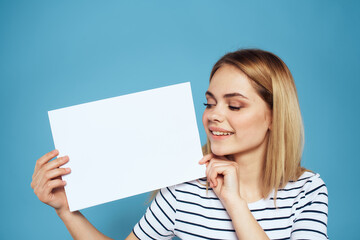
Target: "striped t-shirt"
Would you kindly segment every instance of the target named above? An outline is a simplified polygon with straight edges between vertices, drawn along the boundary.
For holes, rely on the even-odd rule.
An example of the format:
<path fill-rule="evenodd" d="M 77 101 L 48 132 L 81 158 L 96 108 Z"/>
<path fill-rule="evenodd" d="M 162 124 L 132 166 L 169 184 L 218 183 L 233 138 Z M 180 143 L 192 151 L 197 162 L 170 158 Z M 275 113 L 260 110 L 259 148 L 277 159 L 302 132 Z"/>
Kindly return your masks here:
<path fill-rule="evenodd" d="M 170 239 L 175 236 L 184 239 L 237 239 L 235 231 L 231 220 L 224 207 L 211 188 L 206 193 L 206 179 L 200 179 L 161 189 L 151 204 L 142 218 L 135 226 L 133 230 L 134 234 L 140 239 Z M 253 215 L 264 230 L 270 239 L 327 239 L 327 226 L 328 200 L 327 189 L 319 174 L 309 172 L 305 172 L 297 181 L 290 182 L 282 189 L 278 189 L 277 199 L 275 208 L 273 197 L 273 192 L 268 198 L 247 204 Z"/>

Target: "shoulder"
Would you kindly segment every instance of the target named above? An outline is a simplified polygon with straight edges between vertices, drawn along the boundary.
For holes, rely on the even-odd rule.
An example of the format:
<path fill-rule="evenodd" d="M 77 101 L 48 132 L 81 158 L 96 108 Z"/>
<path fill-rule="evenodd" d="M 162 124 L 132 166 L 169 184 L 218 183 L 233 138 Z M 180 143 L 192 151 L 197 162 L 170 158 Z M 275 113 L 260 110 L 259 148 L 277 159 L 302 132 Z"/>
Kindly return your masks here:
<path fill-rule="evenodd" d="M 283 199 L 287 199 L 291 201 L 292 207 L 296 217 L 310 206 L 315 207 L 316 205 L 318 209 L 324 208 L 323 211 L 327 216 L 328 198 L 328 193 L 327 188 L 324 182 L 321 178 L 319 174 L 307 171 L 300 176 L 298 180 L 294 181 L 290 181 L 283 189 L 279 189 L 277 197 L 280 201 Z"/>
<path fill-rule="evenodd" d="M 283 193 L 290 193 L 294 194 L 296 193 L 301 194 L 306 196 L 313 195 L 323 194 L 327 196 L 327 188 L 323 180 L 321 179 L 319 174 L 314 172 L 306 171 L 295 181 L 289 181 L 284 188 L 280 189 L 279 190 L 279 196 Z"/>
<path fill-rule="evenodd" d="M 325 205 L 327 208 L 328 200 L 328 193 L 327 188 L 323 180 L 321 179 L 319 174 L 308 171 L 306 171 L 295 181 L 289 181 L 284 188 L 278 189 L 276 196 L 276 202 L 280 205 L 291 207 L 293 211 L 298 213 L 302 211 L 304 207 L 314 203 Z M 270 199 L 275 199 L 272 195 Z"/>
<path fill-rule="evenodd" d="M 289 184 L 297 185 L 299 193 L 294 201 L 292 209 L 294 213 L 294 224 L 292 230 L 292 236 L 297 239 L 303 238 L 312 239 L 327 239 L 327 229 L 328 207 L 328 195 L 327 188 L 323 180 L 321 179 L 319 174 L 310 172 L 305 172 L 298 180 Z"/>

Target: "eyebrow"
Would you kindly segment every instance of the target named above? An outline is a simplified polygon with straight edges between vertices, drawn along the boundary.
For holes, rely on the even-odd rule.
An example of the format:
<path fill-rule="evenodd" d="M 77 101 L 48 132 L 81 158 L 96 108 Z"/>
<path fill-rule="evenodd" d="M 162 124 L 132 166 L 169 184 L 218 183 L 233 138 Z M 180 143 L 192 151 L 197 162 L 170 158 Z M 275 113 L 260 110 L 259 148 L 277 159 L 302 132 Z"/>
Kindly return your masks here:
<path fill-rule="evenodd" d="M 229 93 L 224 95 L 223 97 L 226 98 L 237 97 L 241 97 L 247 99 L 248 99 L 247 97 L 239 93 L 235 92 L 233 93 Z M 207 95 L 208 95 L 213 98 L 216 99 L 215 96 L 210 92 L 208 91 L 204 94 Z"/>

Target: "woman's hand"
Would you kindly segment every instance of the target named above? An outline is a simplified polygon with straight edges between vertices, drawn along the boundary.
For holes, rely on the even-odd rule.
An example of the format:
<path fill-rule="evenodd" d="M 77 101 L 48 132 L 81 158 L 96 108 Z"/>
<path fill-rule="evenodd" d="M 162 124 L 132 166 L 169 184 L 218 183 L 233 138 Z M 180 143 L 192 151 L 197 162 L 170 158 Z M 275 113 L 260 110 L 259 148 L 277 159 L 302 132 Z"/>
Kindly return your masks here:
<path fill-rule="evenodd" d="M 211 187 L 226 209 L 232 221 L 238 239 L 269 239 L 264 231 L 254 217 L 249 209 L 246 201 L 242 198 L 240 193 L 239 172 L 239 167 L 237 163 L 224 157 L 218 157 L 212 154 L 207 154 L 199 162 L 199 164 L 206 164 L 206 175 Z"/>
<path fill-rule="evenodd" d="M 206 173 L 207 179 L 216 195 L 217 195 L 227 209 L 229 210 L 228 207 L 235 206 L 243 201 L 240 194 L 240 188 L 238 174 L 238 164 L 234 161 L 229 160 L 224 157 L 217 157 L 212 154 L 208 154 L 203 157 L 199 162 L 200 165 L 206 164 Z"/>
<path fill-rule="evenodd" d="M 70 160 L 67 156 L 57 158 L 51 162 L 50 160 L 55 157 L 60 153 L 56 149 L 43 156 L 37 160 L 32 178 L 31 186 L 37 196 L 39 200 L 52 207 L 56 210 L 58 214 L 62 212 L 68 212 L 69 210 L 68 204 L 64 189 L 66 182 L 61 179 L 61 176 L 70 173 L 70 168 L 59 168 Z"/>
<path fill-rule="evenodd" d="M 34 190 L 35 193 L 41 201 L 55 209 L 57 213 L 64 223 L 73 239 L 85 239 L 90 240 L 94 239 L 98 240 L 102 239 L 105 240 L 111 239 L 100 232 L 78 211 L 70 212 L 64 188 L 66 182 L 61 179 L 61 176 L 71 173 L 69 168 L 61 168 L 61 166 L 68 162 L 69 158 L 66 156 L 58 158 L 52 161 L 49 161 L 59 154 L 57 150 L 53 150 L 37 160 L 32 178 L 31 186 Z M 137 239 L 136 236 L 130 234 L 129 239 Z"/>

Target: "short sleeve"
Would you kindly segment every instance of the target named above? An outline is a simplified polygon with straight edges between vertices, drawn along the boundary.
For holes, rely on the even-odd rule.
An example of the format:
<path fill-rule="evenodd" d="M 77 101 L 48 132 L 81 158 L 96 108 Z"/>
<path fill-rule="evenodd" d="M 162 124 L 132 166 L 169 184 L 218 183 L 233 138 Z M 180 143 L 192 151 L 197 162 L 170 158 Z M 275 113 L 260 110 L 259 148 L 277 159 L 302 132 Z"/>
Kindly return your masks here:
<path fill-rule="evenodd" d="M 136 225 L 133 229 L 133 232 L 139 240 L 146 239 L 172 239 L 174 236 L 174 230 L 176 209 L 176 205 L 175 186 L 163 188 L 159 191 L 144 215 Z"/>
<path fill-rule="evenodd" d="M 292 229 L 291 239 L 328 239 L 327 232 L 328 206 L 328 195 L 327 188 L 325 184 L 318 174 L 310 178 L 306 188 L 302 192 L 297 205 L 296 203 L 295 216 L 294 223 Z"/>

